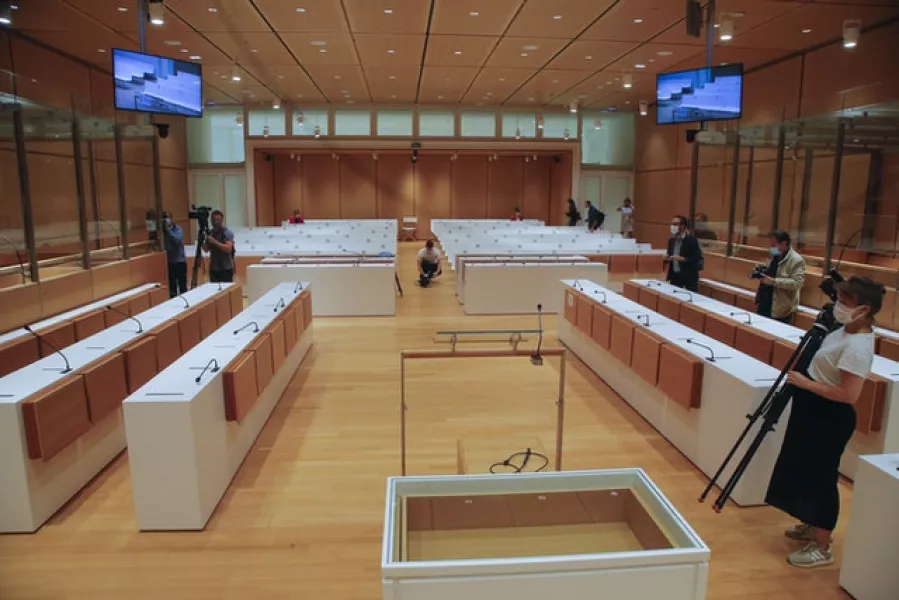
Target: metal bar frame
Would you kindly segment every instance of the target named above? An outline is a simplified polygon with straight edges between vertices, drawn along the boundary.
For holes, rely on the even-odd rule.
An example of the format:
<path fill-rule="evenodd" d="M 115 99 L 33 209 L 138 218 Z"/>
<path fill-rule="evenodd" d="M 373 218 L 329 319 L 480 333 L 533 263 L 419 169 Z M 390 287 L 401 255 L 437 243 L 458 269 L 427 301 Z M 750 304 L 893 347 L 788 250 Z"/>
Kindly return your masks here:
<path fill-rule="evenodd" d="M 94 152 L 94 143 L 91 139 L 88 144 L 88 173 L 91 191 L 91 215 L 93 219 L 95 239 L 95 250 L 100 250 L 102 245 L 102 234 L 100 220 L 99 198 L 97 190 L 97 182 L 95 169 Z"/>
<path fill-rule="evenodd" d="M 130 258 L 130 253 L 128 243 L 128 234 L 124 170 L 123 155 L 122 126 L 116 125 L 114 129 L 114 140 L 116 159 L 118 208 L 119 212 L 120 232 L 120 243 L 122 250 L 122 260 L 126 260 Z"/>
<path fill-rule="evenodd" d="M 700 147 L 700 142 L 693 141 L 691 160 L 691 186 L 689 204 L 688 215 L 686 215 L 688 219 L 688 226 L 692 228 L 694 224 L 697 204 L 698 188 L 698 167 Z"/>
<path fill-rule="evenodd" d="M 749 150 L 747 177 L 744 211 L 743 215 L 742 226 L 741 244 L 748 244 L 748 228 L 750 216 L 751 204 L 752 182 L 754 174 L 754 147 L 750 145 Z"/>
<path fill-rule="evenodd" d="M 77 203 L 82 252 L 81 262 L 84 269 L 91 269 L 91 251 L 88 233 L 86 200 L 84 188 L 83 161 L 81 143 L 81 133 L 80 122 L 77 116 L 73 114 L 72 128 L 73 158 L 75 174 L 76 199 Z"/>
<path fill-rule="evenodd" d="M 164 250 L 163 214 L 163 203 L 160 173 L 159 152 L 159 145 L 158 136 L 154 135 L 151 139 L 152 151 L 152 161 L 154 192 L 154 210 L 156 219 L 156 235 L 157 247 L 160 251 Z"/>
<path fill-rule="evenodd" d="M 846 125 L 846 121 L 841 121 L 838 126 L 836 147 L 834 157 L 834 161 L 833 174 L 825 243 L 824 271 L 825 275 L 831 270 L 833 244 L 837 214 L 837 206 L 839 198 L 839 192 L 841 177 L 842 160 L 844 152 L 844 144 Z"/>
<path fill-rule="evenodd" d="M 29 260 L 30 279 L 36 283 L 40 281 L 35 234 L 35 228 L 31 200 L 30 185 L 25 144 L 25 134 L 21 108 L 17 106 L 13 112 L 13 122 L 21 205 L 24 231 Z"/>
<path fill-rule="evenodd" d="M 867 180 L 862 229 L 860 247 L 867 251 L 872 251 L 876 246 L 876 228 L 878 201 L 881 193 L 883 164 L 883 153 L 880 149 L 870 151 L 869 166 Z"/>
<path fill-rule="evenodd" d="M 728 215 L 728 228 L 726 248 L 726 256 L 733 256 L 735 215 L 738 189 L 738 182 L 740 162 L 740 138 L 737 134 L 734 144 L 732 162 L 732 167 L 730 197 L 730 205 Z"/>
<path fill-rule="evenodd" d="M 778 229 L 780 204 L 782 193 L 782 183 L 786 137 L 786 128 L 782 123 L 779 128 L 774 189 L 772 200 L 772 206 L 771 229 L 773 231 Z"/>
<path fill-rule="evenodd" d="M 519 357 L 530 358 L 533 352 L 515 349 L 508 350 L 468 350 L 464 351 L 426 350 L 402 350 L 400 354 L 401 396 L 400 410 L 401 470 L 403 476 L 407 475 L 407 433 L 406 414 L 408 407 L 406 400 L 406 361 L 424 359 L 473 358 L 514 358 Z M 555 462 L 553 467 L 559 472 L 562 468 L 562 452 L 564 428 L 564 418 L 566 367 L 568 351 L 566 348 L 547 348 L 540 351 L 541 357 L 559 357 L 560 361 L 558 397 L 556 401 L 557 409 Z"/>
<path fill-rule="evenodd" d="M 814 149 L 808 147 L 805 151 L 803 166 L 803 179 L 801 196 L 800 201 L 800 211 L 798 223 L 797 244 L 803 243 L 807 226 L 808 214 L 813 172 L 814 156 Z"/>

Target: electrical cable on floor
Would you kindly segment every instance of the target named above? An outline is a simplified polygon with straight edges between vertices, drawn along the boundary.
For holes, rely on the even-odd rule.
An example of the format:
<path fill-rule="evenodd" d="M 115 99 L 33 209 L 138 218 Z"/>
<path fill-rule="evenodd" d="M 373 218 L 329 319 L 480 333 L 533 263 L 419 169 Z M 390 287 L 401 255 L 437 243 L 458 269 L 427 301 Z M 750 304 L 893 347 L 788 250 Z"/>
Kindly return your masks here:
<path fill-rule="evenodd" d="M 542 459 L 543 463 L 538 468 L 530 472 L 539 472 L 546 468 L 549 462 L 547 457 L 539 453 L 532 451 L 530 447 L 523 452 L 518 452 L 511 455 L 505 460 L 495 463 L 490 468 L 490 474 L 497 474 L 496 467 L 503 467 L 510 468 L 512 471 L 501 471 L 503 472 L 522 473 L 529 463 L 532 456 Z M 520 466 L 513 462 L 516 458 L 524 456 Z"/>

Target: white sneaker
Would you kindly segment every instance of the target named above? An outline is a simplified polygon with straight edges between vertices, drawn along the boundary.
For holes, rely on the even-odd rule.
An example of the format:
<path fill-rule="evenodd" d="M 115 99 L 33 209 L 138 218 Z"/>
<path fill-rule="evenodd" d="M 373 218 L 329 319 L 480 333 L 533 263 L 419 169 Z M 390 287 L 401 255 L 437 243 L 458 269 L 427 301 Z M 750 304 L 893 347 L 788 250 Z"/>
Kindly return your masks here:
<path fill-rule="evenodd" d="M 793 540 L 807 542 L 814 540 L 811 526 L 803 523 L 801 523 L 785 530 L 784 535 L 788 538 Z"/>
<path fill-rule="evenodd" d="M 787 561 L 793 566 L 801 568 L 814 568 L 829 565 L 834 562 L 833 554 L 830 545 L 826 548 L 821 548 L 814 542 L 808 542 L 803 548 L 792 553 L 787 557 Z"/>

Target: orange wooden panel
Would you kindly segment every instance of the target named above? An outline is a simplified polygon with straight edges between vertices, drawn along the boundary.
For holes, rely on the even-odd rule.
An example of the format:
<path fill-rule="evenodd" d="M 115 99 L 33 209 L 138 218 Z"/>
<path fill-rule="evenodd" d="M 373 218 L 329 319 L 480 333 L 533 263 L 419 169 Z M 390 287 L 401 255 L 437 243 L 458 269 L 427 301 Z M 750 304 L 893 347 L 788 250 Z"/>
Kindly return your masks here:
<path fill-rule="evenodd" d="M 218 329 L 217 322 L 217 313 L 214 301 L 209 301 L 197 309 L 199 316 L 200 333 L 201 339 L 204 339 Z"/>
<path fill-rule="evenodd" d="M 774 341 L 772 352 L 772 356 L 770 364 L 774 367 L 781 370 L 785 367 L 796 348 L 796 345 L 778 339 Z"/>
<path fill-rule="evenodd" d="M 740 294 L 735 294 L 735 305 L 739 308 L 743 310 L 750 311 L 754 312 L 756 310 L 755 305 L 754 298 L 752 297 Z"/>
<path fill-rule="evenodd" d="M 635 302 L 639 302 L 639 293 L 641 286 L 631 281 L 625 281 L 623 285 L 623 295 L 627 298 Z"/>
<path fill-rule="evenodd" d="M 608 265 L 608 269 L 609 273 L 620 274 L 628 274 L 637 272 L 637 255 L 633 254 L 615 254 L 610 256 L 610 262 Z"/>
<path fill-rule="evenodd" d="M 40 357 L 38 342 L 35 337 L 28 335 L 0 346 L 0 377 L 4 376 L 32 363 L 37 361 Z"/>
<path fill-rule="evenodd" d="M 793 322 L 794 326 L 807 331 L 813 327 L 816 317 L 815 315 L 808 314 L 802 311 L 795 313 Z"/>
<path fill-rule="evenodd" d="M 75 318 L 73 322 L 75 330 L 75 338 L 79 341 L 98 333 L 105 328 L 105 319 L 103 311 L 98 310 Z"/>
<path fill-rule="evenodd" d="M 855 408 L 857 416 L 856 430 L 864 434 L 881 431 L 882 427 L 886 390 L 886 380 L 876 376 L 870 375 L 865 380 L 860 397 L 855 404 Z"/>
<path fill-rule="evenodd" d="M 703 310 L 690 303 L 682 303 L 680 311 L 680 323 L 698 332 L 704 332 L 706 317 L 707 313 Z"/>
<path fill-rule="evenodd" d="M 123 354 L 118 352 L 107 356 L 85 368 L 82 373 L 87 401 L 90 421 L 95 424 L 116 411 L 128 394 L 125 358 Z"/>
<path fill-rule="evenodd" d="M 576 326 L 577 320 L 577 306 L 580 295 L 572 290 L 566 288 L 565 292 L 565 296 L 564 316 L 567 321 Z"/>
<path fill-rule="evenodd" d="M 611 354 L 627 365 L 631 364 L 632 349 L 634 333 L 634 326 L 632 322 L 614 314 L 612 320 L 610 343 Z"/>
<path fill-rule="evenodd" d="M 634 328 L 632 356 L 636 358 L 632 361 L 632 367 L 636 373 L 651 385 L 656 386 L 658 382 L 659 362 L 660 349 L 664 341 L 645 329 L 638 327 Z"/>
<path fill-rule="evenodd" d="M 305 331 L 305 312 L 302 299 L 298 299 L 291 304 L 295 307 L 294 316 L 298 340 L 300 339 Z"/>
<path fill-rule="evenodd" d="M 160 372 L 166 368 L 182 355 L 181 344 L 181 339 L 178 321 L 169 321 L 162 325 L 153 329 L 151 333 L 156 339 L 156 353 L 157 367 Z"/>
<path fill-rule="evenodd" d="M 246 352 L 233 362 L 223 373 L 223 381 L 225 400 L 225 412 L 227 420 L 241 422 L 254 406 L 259 396 L 259 388 L 257 382 L 255 352 Z"/>
<path fill-rule="evenodd" d="M 289 355 L 296 345 L 298 339 L 296 321 L 296 311 L 298 310 L 298 306 L 296 303 L 292 303 L 283 313 L 283 320 L 285 331 L 285 352 Z"/>
<path fill-rule="evenodd" d="M 65 378 L 60 384 L 31 397 L 22 404 L 24 427 L 29 458 L 47 461 L 75 441 L 91 427 L 84 384 L 80 374 Z"/>
<path fill-rule="evenodd" d="M 214 303 L 216 316 L 217 327 L 220 327 L 226 323 L 232 318 L 231 311 L 231 306 L 230 295 L 223 295 L 215 299 Z"/>
<path fill-rule="evenodd" d="M 701 295 L 709 297 L 713 296 L 712 295 L 712 291 L 713 287 L 709 284 L 704 281 L 700 281 L 698 284 L 698 291 Z"/>
<path fill-rule="evenodd" d="M 249 348 L 254 354 L 254 360 L 256 369 L 257 387 L 257 393 L 261 394 L 270 381 L 274 373 L 272 339 L 269 333 L 264 333 Z"/>
<path fill-rule="evenodd" d="M 734 347 L 739 351 L 767 364 L 771 364 L 775 339 L 776 338 L 768 334 L 741 324 L 736 330 Z"/>
<path fill-rule="evenodd" d="M 884 357 L 894 361 L 899 361 L 899 341 L 887 338 L 882 338 L 880 341 L 879 350 L 879 354 Z"/>
<path fill-rule="evenodd" d="M 713 287 L 711 296 L 712 298 L 730 305 L 736 305 L 736 293 L 716 287 Z"/>
<path fill-rule="evenodd" d="M 144 292 L 132 297 L 128 300 L 129 310 L 129 314 L 136 315 L 144 311 L 148 310 L 151 306 L 149 291 L 148 292 Z"/>
<path fill-rule="evenodd" d="M 663 344 L 660 349 L 659 361 L 658 388 L 668 397 L 675 402 L 686 408 L 699 408 L 701 404 L 702 380 L 704 366 L 701 359 L 671 344 Z"/>
<path fill-rule="evenodd" d="M 657 254 L 650 254 L 646 255 L 637 255 L 637 274 L 654 275 L 663 273 L 665 271 L 663 261 L 663 255 Z"/>
<path fill-rule="evenodd" d="M 198 344 L 200 340 L 200 323 L 199 316 L 196 310 L 192 310 L 180 316 L 177 320 L 179 327 L 179 331 L 181 352 L 185 353 Z"/>
<path fill-rule="evenodd" d="M 286 357 L 285 329 L 282 319 L 277 319 L 272 326 L 270 332 L 272 343 L 273 367 L 274 373 L 278 372 Z"/>
<path fill-rule="evenodd" d="M 230 310 L 232 318 L 243 310 L 243 305 L 242 286 L 236 285 L 229 289 L 228 294 L 231 310 Z"/>
<path fill-rule="evenodd" d="M 311 296 L 311 292 L 307 290 L 300 295 L 303 300 L 304 318 L 305 329 L 307 329 L 311 326 L 313 317 L 313 301 Z"/>
<path fill-rule="evenodd" d="M 704 332 L 711 337 L 733 348 L 735 341 L 737 325 L 729 319 L 712 314 L 707 314 L 706 317 Z"/>
<path fill-rule="evenodd" d="M 164 287 L 160 286 L 149 291 L 148 295 L 151 307 L 156 306 L 164 302 L 170 298 L 170 294 L 168 289 Z"/>
<path fill-rule="evenodd" d="M 40 352 L 43 358 L 55 353 L 54 347 L 56 348 L 63 349 L 75 343 L 76 339 L 74 324 L 72 321 L 67 321 L 49 328 L 43 329 L 37 332 L 41 337 Z"/>
<path fill-rule="evenodd" d="M 125 358 L 125 368 L 129 394 L 133 393 L 151 379 L 158 373 L 156 349 L 156 338 L 148 334 L 122 351 Z"/>
<path fill-rule="evenodd" d="M 105 327 L 108 328 L 121 322 L 128 318 L 123 315 L 130 315 L 129 304 L 128 300 L 124 300 L 110 305 L 116 310 L 110 310 L 104 309 L 104 315 Z"/>
<path fill-rule="evenodd" d="M 592 325 L 593 307 L 595 303 L 585 296 L 578 296 L 576 300 L 576 325 L 581 331 L 587 335 L 592 335 Z"/>
<path fill-rule="evenodd" d="M 659 294 L 656 292 L 644 286 L 640 286 L 638 293 L 638 302 L 642 305 L 653 311 L 658 311 Z"/>
<path fill-rule="evenodd" d="M 0 331 L 7 331 L 40 320 L 43 316 L 41 301 L 41 285 L 36 283 L 30 283 L 10 286 L 11 287 L 0 288 Z"/>
<path fill-rule="evenodd" d="M 675 321 L 679 321 L 682 302 L 680 300 L 664 294 L 658 294 L 658 302 L 656 310 L 662 315 Z"/>
<path fill-rule="evenodd" d="M 603 348 L 609 351 L 611 340 L 612 318 L 612 313 L 601 304 L 595 304 L 593 307 L 592 330 L 592 338 Z"/>

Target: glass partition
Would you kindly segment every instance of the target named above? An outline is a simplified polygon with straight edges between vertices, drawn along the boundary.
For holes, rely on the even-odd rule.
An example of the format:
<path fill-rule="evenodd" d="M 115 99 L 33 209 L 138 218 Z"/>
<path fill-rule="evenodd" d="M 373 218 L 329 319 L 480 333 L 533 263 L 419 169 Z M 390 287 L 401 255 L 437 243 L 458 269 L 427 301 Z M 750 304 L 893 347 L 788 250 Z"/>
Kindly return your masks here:
<path fill-rule="evenodd" d="M 203 118 L 197 119 L 187 119 L 188 159 L 191 164 L 202 164 L 217 163 L 232 164 L 241 163 L 245 161 L 243 111 L 242 107 L 231 107 L 227 108 L 205 109 Z"/>
<path fill-rule="evenodd" d="M 461 127 L 461 133 L 462 137 L 496 137 L 496 113 L 485 111 L 463 111 L 460 113 Z"/>
<path fill-rule="evenodd" d="M 4 100 L 0 107 L 0 130 L 2 134 L 0 141 L 0 186 L 2 186 L 3 201 L 0 205 L 0 267 L 2 271 L 0 278 L 0 288 L 26 283 L 31 280 L 29 265 L 29 249 L 26 239 L 21 199 L 17 155 L 15 149 L 13 131 L 13 121 L 16 108 L 15 103 Z"/>
<path fill-rule="evenodd" d="M 371 135 L 371 114 L 369 111 L 351 110 L 335 110 L 334 115 L 334 121 L 335 135 L 342 136 L 367 136 Z"/>
<path fill-rule="evenodd" d="M 328 113 L 327 109 L 306 109 L 298 108 L 293 111 L 292 126 L 292 132 L 294 136 L 326 136 L 330 134 L 329 130 Z"/>
<path fill-rule="evenodd" d="M 530 112 L 502 112 L 502 137 L 509 138 L 532 139 L 536 137 L 537 125 L 536 127 L 537 119 L 536 113 Z"/>
<path fill-rule="evenodd" d="M 419 123 L 419 137 L 453 137 L 455 134 L 455 114 L 451 111 L 429 110 L 420 110 L 418 115 Z"/>
<path fill-rule="evenodd" d="M 256 109 L 248 111 L 248 135 L 253 136 L 282 136 L 286 135 L 286 124 L 284 111 L 279 109 Z"/>
<path fill-rule="evenodd" d="M 543 138 L 552 139 L 576 139 L 578 135 L 578 115 L 569 112 L 563 113 L 544 113 L 543 118 L 544 122 L 543 133 Z"/>
<path fill-rule="evenodd" d="M 405 111 L 379 111 L 377 114 L 377 135 L 382 136 L 411 136 L 413 133 L 413 112 L 409 110 Z"/>
<path fill-rule="evenodd" d="M 583 111 L 582 116 L 583 127 L 582 136 L 582 153 L 581 160 L 583 164 L 622 167 L 631 168 L 634 163 L 635 141 L 635 121 L 633 113 L 612 113 L 596 111 Z"/>

